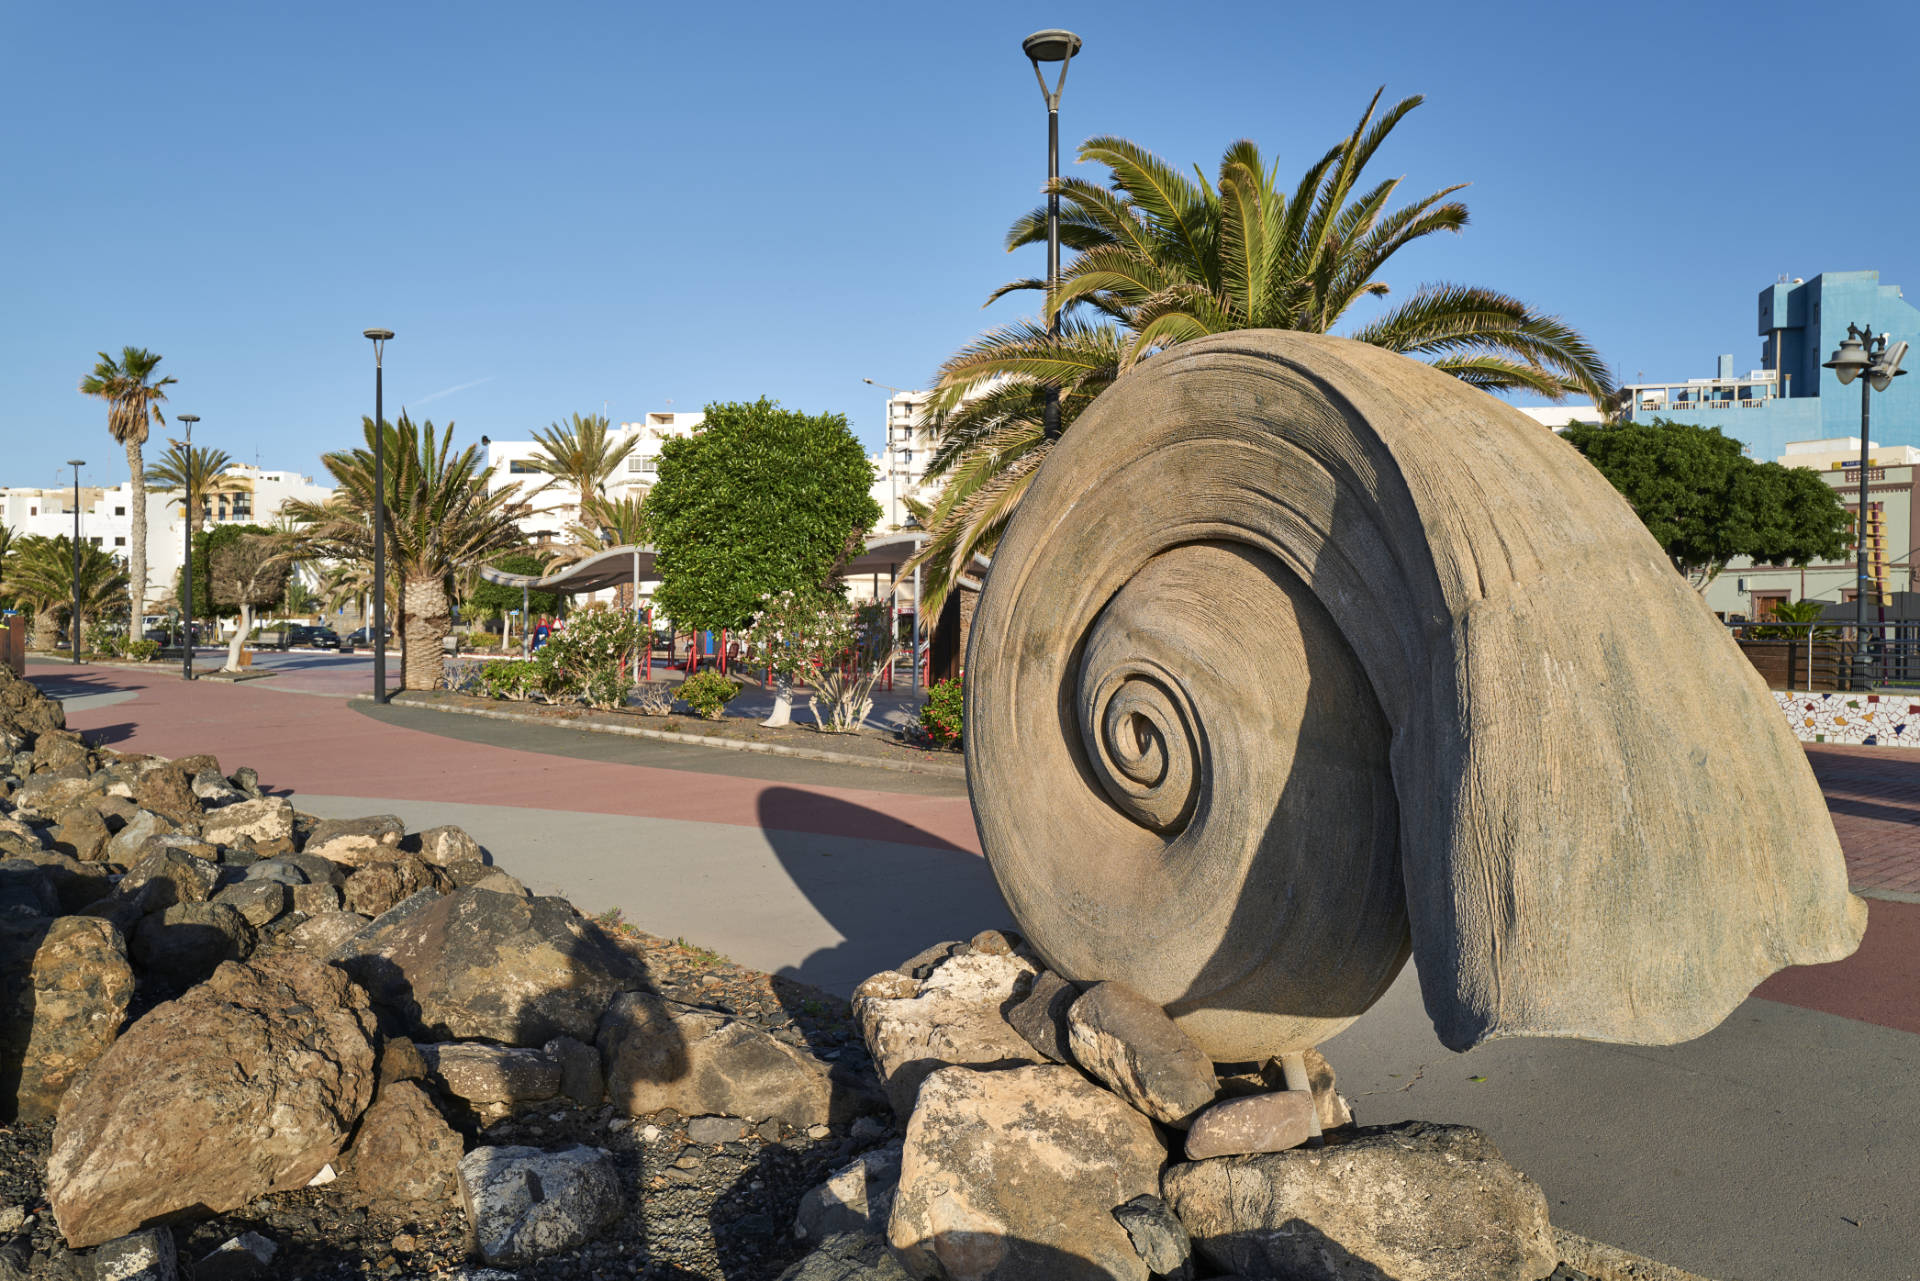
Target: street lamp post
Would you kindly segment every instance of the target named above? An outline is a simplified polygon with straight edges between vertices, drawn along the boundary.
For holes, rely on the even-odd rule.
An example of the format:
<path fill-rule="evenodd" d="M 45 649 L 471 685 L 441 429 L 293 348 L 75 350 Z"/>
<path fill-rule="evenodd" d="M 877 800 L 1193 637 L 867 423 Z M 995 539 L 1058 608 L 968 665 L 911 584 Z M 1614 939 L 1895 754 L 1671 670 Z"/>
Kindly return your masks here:
<path fill-rule="evenodd" d="M 84 460 L 68 460 L 68 465 L 74 469 L 73 487 L 74 491 L 73 504 L 74 528 L 72 544 L 72 599 L 69 632 L 72 664 L 80 664 L 81 577 L 80 562 L 80 540 L 81 534 L 79 468 L 85 465 Z"/>
<path fill-rule="evenodd" d="M 1059 196 L 1056 188 L 1059 174 L 1059 105 L 1071 59 L 1082 47 L 1082 39 L 1070 31 L 1049 29 L 1036 32 L 1023 40 L 1023 49 L 1032 64 L 1048 108 L 1048 228 L 1047 283 L 1049 298 L 1059 279 Z M 1058 388 L 1048 388 L 1045 409 L 1044 430 L 1047 441 L 1057 440 L 1061 432 Z M 1056 82 L 1050 89 L 1040 68 L 1042 62 L 1062 64 Z M 1048 334 L 1056 338 L 1060 331 L 1060 317 L 1056 310 L 1049 320 Z"/>
<path fill-rule="evenodd" d="M 191 446 L 192 427 L 199 419 L 198 415 L 183 414 L 176 417 L 176 421 L 184 423 L 186 430 L 185 453 L 185 505 L 183 511 L 183 522 L 185 526 L 185 549 L 183 599 L 183 679 L 189 681 L 195 680 L 192 640 L 193 595 L 193 535 L 197 522 L 194 516 L 192 485 L 193 476 Z"/>
<path fill-rule="evenodd" d="M 1853 659 L 1854 689 L 1865 687 L 1869 670 L 1866 652 L 1869 571 L 1867 541 L 1868 519 L 1868 479 L 1870 455 L 1870 393 L 1875 390 L 1885 391 L 1894 378 L 1908 372 L 1900 367 L 1909 345 L 1904 341 L 1888 346 L 1888 334 L 1873 335 L 1868 327 L 1850 324 L 1847 337 L 1823 367 L 1834 370 L 1843 386 L 1865 374 L 1862 386 L 1856 542 L 1856 643 Z"/>
<path fill-rule="evenodd" d="M 374 467 L 375 498 L 373 540 L 374 576 L 374 617 L 372 638 L 374 646 L 374 698 L 377 704 L 387 702 L 385 635 L 386 623 L 384 528 L 386 511 L 384 485 L 383 353 L 385 343 L 394 336 L 392 331 L 384 329 L 367 329 L 362 335 L 373 342 L 376 359 L 376 399 Z"/>

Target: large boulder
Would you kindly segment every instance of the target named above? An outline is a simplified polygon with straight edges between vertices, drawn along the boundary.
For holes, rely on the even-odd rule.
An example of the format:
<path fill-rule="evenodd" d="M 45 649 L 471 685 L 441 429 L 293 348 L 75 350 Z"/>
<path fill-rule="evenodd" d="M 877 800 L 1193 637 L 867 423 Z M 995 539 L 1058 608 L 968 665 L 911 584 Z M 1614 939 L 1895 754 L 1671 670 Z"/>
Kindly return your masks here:
<path fill-rule="evenodd" d="M 476 1104 L 510 1104 L 550 1099 L 561 1092 L 561 1066 L 540 1050 L 466 1042 L 420 1044 L 416 1048 L 431 1075 L 451 1096 Z"/>
<path fill-rule="evenodd" d="M 368 916 L 377 916 L 422 890 L 436 890 L 442 887 L 431 866 L 415 855 L 397 854 L 389 861 L 374 863 L 358 868 L 347 877 L 344 887 L 345 901 L 350 909 Z"/>
<path fill-rule="evenodd" d="M 352 1196 L 363 1203 L 385 1205 L 427 1203 L 444 1206 L 454 1197 L 463 1145 L 459 1135 L 449 1126 L 424 1091 L 409 1080 L 393 1080 L 380 1085 L 377 1099 L 361 1119 L 354 1142 L 345 1162 Z"/>
<path fill-rule="evenodd" d="M 337 1156 L 373 1094 L 375 1025 L 365 996 L 343 973 L 303 953 L 286 953 L 249 964 L 228 963 L 180 999 L 155 1008 L 114 1042 L 61 1102 L 46 1173 L 46 1192 L 58 1226 L 72 1248 L 95 1245 L 180 1211 L 199 1208 L 223 1214 L 269 1193 L 303 1187 Z"/>
<path fill-rule="evenodd" d="M 853 1010 L 895 1113 L 902 1120 L 911 1114 L 920 1081 L 946 1065 L 989 1068 L 1039 1064 L 1045 1060 L 1004 1018 L 1001 1010 L 1026 992 L 1038 973 L 1022 956 L 967 952 L 938 961 L 921 979 L 894 969 L 870 978 L 854 992 Z"/>
<path fill-rule="evenodd" d="M 1113 1211 L 1140 1196 L 1157 1194 L 1165 1153 L 1149 1120 L 1071 1068 L 1051 1065 L 987 1071 L 948 1067 L 924 1079 L 904 1141 L 901 1175 L 889 1225 L 889 1239 L 906 1271 L 923 1281 L 1000 1281 L 1044 1277 L 1052 1281 L 1146 1281 L 1149 1271 Z"/>
<path fill-rule="evenodd" d="M 883 1240 L 877 1236 L 855 1232 L 848 1232 L 829 1237 L 816 1249 L 781 1274 L 777 1281 L 911 1281 L 909 1275 L 898 1263 Z"/>
<path fill-rule="evenodd" d="M 64 810 L 50 832 L 52 847 L 83 861 L 96 861 L 103 857 L 112 833 L 99 809 L 84 800 Z"/>
<path fill-rule="evenodd" d="M 389 911 L 337 949 L 334 961 L 366 986 L 377 1007 L 415 1040 L 489 1040 L 508 1045 L 539 1046 L 559 1034 L 592 1041 L 598 1031 L 600 1017 L 616 994 L 645 986 L 645 972 L 639 961 L 611 943 L 562 898 L 529 899 L 472 888 L 443 897 L 422 893 Z"/>
<path fill-rule="evenodd" d="M 1165 1197 L 1189 1232 L 1199 1253 L 1217 1268 L 1254 1276 L 1305 1276 L 1334 1281 L 1538 1281 L 1553 1272 L 1557 1262 L 1544 1195 L 1530 1180 L 1505 1162 L 1487 1136 L 1471 1128 L 1414 1123 L 1359 1130 L 1346 1142 L 1247 1157 L 1226 1157 L 1173 1166 L 1164 1177 Z"/>
<path fill-rule="evenodd" d="M 465 862 L 484 862 L 483 851 L 479 843 L 461 827 L 444 824 L 401 839 L 400 847 L 403 851 L 417 854 L 427 862 L 439 867 L 448 867 Z"/>
<path fill-rule="evenodd" d="M 802 1196 L 796 1210 L 793 1232 L 796 1239 L 818 1242 L 848 1232 L 884 1235 L 898 1184 L 902 1159 L 902 1144 L 898 1141 L 867 1151 Z"/>
<path fill-rule="evenodd" d="M 179 830 L 171 821 L 149 810 L 137 809 L 112 836 L 106 848 L 106 856 L 109 861 L 126 866 L 135 865 L 143 859 L 148 841 L 152 838 L 169 834 Z"/>
<path fill-rule="evenodd" d="M 209 977 L 224 962 L 245 960 L 257 942 L 256 931 L 238 911 L 225 903 L 187 902 L 145 916 L 135 931 L 131 952 L 143 984 L 165 993 L 183 992 Z"/>
<path fill-rule="evenodd" d="M 103 791 L 105 784 L 99 775 L 88 775 L 82 768 L 69 771 L 56 771 L 37 773 L 26 779 L 10 800 L 18 811 L 38 818 L 52 819 Z"/>
<path fill-rule="evenodd" d="M 879 1101 L 859 1079 L 837 1070 L 751 1024 L 716 1013 L 672 1005 L 649 992 L 633 991 L 616 998 L 601 1021 L 598 1040 L 609 1098 L 630 1115 L 646 1115 L 669 1107 L 687 1115 L 717 1114 L 758 1120 L 777 1118 L 799 1128 L 849 1119 L 879 1106 Z"/>
<path fill-rule="evenodd" d="M 31 742 L 37 735 L 65 729 L 63 706 L 56 700 L 49 698 L 29 682 L 15 675 L 10 667 L 0 663 L 0 732 Z"/>
<path fill-rule="evenodd" d="M 531 1147 L 478 1147 L 458 1163 L 464 1203 L 479 1251 L 488 1262 L 524 1262 L 579 1247 L 617 1220 L 623 1210 L 623 1196 L 611 1155 L 599 1149 L 578 1145 L 552 1153 Z"/>
<path fill-rule="evenodd" d="M 361 818 L 324 820 L 316 825 L 305 841 L 302 852 L 350 867 L 358 867 L 394 858 L 405 829 L 403 821 L 391 814 Z"/>
<path fill-rule="evenodd" d="M 51 1118 L 72 1082 L 112 1044 L 123 1024 L 135 985 L 122 937 L 110 923 L 93 917 L 64 917 L 57 920 L 0 920 L 0 1118 L 38 1121 Z"/>
<path fill-rule="evenodd" d="M 179 904 L 204 902 L 210 899 L 220 879 L 220 870 L 217 864 L 194 856 L 174 847 L 154 844 L 140 861 L 130 868 L 117 887 L 118 894 L 129 895 L 148 887 L 146 901 L 151 911 Z"/>
<path fill-rule="evenodd" d="M 233 845 L 245 840 L 260 854 L 269 855 L 291 851 L 294 828 L 294 813 L 290 802 L 281 797 L 263 797 L 220 807 L 205 816 L 201 822 L 201 833 L 207 841 L 223 845 Z"/>
<path fill-rule="evenodd" d="M 60 900 L 51 880 L 40 866 L 23 858 L 0 859 L 0 918 L 32 919 L 57 915 L 60 911 Z"/>
<path fill-rule="evenodd" d="M 67 854 L 51 850 L 39 850 L 19 855 L 17 860 L 37 866 L 56 895 L 59 914 L 68 914 L 80 911 L 109 892 L 112 884 L 109 871 L 103 864 L 83 862 Z"/>
<path fill-rule="evenodd" d="M 1212 1104 L 1219 1087 L 1210 1058 L 1153 1002 L 1120 983 L 1104 982 L 1092 986 L 1071 1005 L 1068 1018 L 1071 1053 L 1080 1065 L 1131 1104 L 1159 1121 L 1184 1129 L 1198 1112 Z"/>
<path fill-rule="evenodd" d="M 201 805 L 194 792 L 189 775 L 176 763 L 156 760 L 148 765 L 132 783 L 133 798 L 140 806 L 182 825 L 198 821 L 201 814 Z"/>

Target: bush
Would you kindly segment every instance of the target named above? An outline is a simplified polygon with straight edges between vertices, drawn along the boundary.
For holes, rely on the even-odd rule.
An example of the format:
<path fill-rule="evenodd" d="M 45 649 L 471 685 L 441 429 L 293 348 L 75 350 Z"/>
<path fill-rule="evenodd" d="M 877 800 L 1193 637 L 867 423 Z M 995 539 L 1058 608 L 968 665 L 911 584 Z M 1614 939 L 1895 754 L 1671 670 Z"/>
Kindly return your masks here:
<path fill-rule="evenodd" d="M 118 657 L 122 652 L 123 636 L 103 625 L 96 624 L 86 629 L 85 638 L 87 647 L 94 655 L 102 657 Z"/>
<path fill-rule="evenodd" d="M 674 697 L 673 687 L 667 682 L 651 682 L 640 685 L 637 698 L 633 700 L 634 707 L 643 714 L 663 716 L 671 714 Z"/>
<path fill-rule="evenodd" d="M 678 699 L 704 719 L 717 720 L 721 718 L 725 705 L 737 695 L 741 687 L 717 672 L 708 670 L 696 673 L 681 684 Z"/>
<path fill-rule="evenodd" d="M 551 664 L 559 678 L 548 696 L 572 695 L 597 708 L 622 708 L 635 683 L 631 674 L 633 660 L 646 637 L 638 621 L 626 612 L 592 605 L 573 614 L 564 630 L 549 640 L 539 653 L 541 660 Z"/>
<path fill-rule="evenodd" d="M 127 641 L 121 648 L 125 656 L 140 662 L 152 661 L 160 652 L 161 646 L 159 642 L 146 639 Z"/>
<path fill-rule="evenodd" d="M 483 664 L 479 673 L 480 685 L 488 696 L 497 699 L 526 700 L 531 694 L 537 664 L 530 660 L 505 660 Z"/>
<path fill-rule="evenodd" d="M 920 710 L 920 723 L 934 742 L 944 745 L 957 745 L 962 739 L 964 715 L 964 694 L 961 679 L 947 679 L 935 683 L 929 688 L 927 700 Z"/>
<path fill-rule="evenodd" d="M 485 683 L 483 670 L 488 664 L 467 661 L 452 660 L 444 663 L 442 683 L 444 689 L 453 692 L 474 695 L 488 693 Z"/>
<path fill-rule="evenodd" d="M 469 632 L 466 638 L 466 643 L 474 649 L 497 649 L 501 642 L 501 636 L 496 633 L 480 631 Z"/>

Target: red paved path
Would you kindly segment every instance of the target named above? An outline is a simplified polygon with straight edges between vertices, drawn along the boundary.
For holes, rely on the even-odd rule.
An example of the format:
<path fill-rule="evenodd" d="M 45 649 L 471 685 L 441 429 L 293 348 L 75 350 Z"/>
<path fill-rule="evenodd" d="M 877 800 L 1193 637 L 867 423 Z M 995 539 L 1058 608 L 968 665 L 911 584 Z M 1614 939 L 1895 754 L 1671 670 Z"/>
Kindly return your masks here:
<path fill-rule="evenodd" d="M 177 675 L 108 668 L 61 668 L 35 664 L 31 676 L 85 681 L 88 693 L 136 692 L 136 700 L 70 712 L 69 725 L 101 736 L 115 749 L 178 757 L 216 747 L 226 769 L 251 764 L 267 787 L 319 794 L 488 804 L 699 821 L 869 838 L 979 852 L 970 809 L 965 798 L 920 796 L 875 790 L 811 786 L 563 757 L 467 742 L 377 722 L 357 712 L 345 699 L 272 691 L 261 684 L 179 680 Z"/>
<path fill-rule="evenodd" d="M 1806 753 L 1824 792 L 1845 853 L 1852 883 L 1858 888 L 1920 893 L 1920 749 L 1808 744 Z"/>

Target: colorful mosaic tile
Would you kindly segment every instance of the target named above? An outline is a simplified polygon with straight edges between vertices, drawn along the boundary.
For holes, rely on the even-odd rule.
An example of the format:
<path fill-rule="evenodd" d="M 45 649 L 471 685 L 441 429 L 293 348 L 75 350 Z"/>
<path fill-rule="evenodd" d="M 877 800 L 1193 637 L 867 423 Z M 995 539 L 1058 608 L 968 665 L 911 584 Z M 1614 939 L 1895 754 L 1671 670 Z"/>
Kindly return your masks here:
<path fill-rule="evenodd" d="M 1888 746 L 1920 747 L 1920 718 L 1920 703 L 1885 701 L 1881 696 L 1851 697 L 1841 694 L 1805 694 L 1775 691 L 1775 697 L 1796 736 L 1803 741 Z"/>

